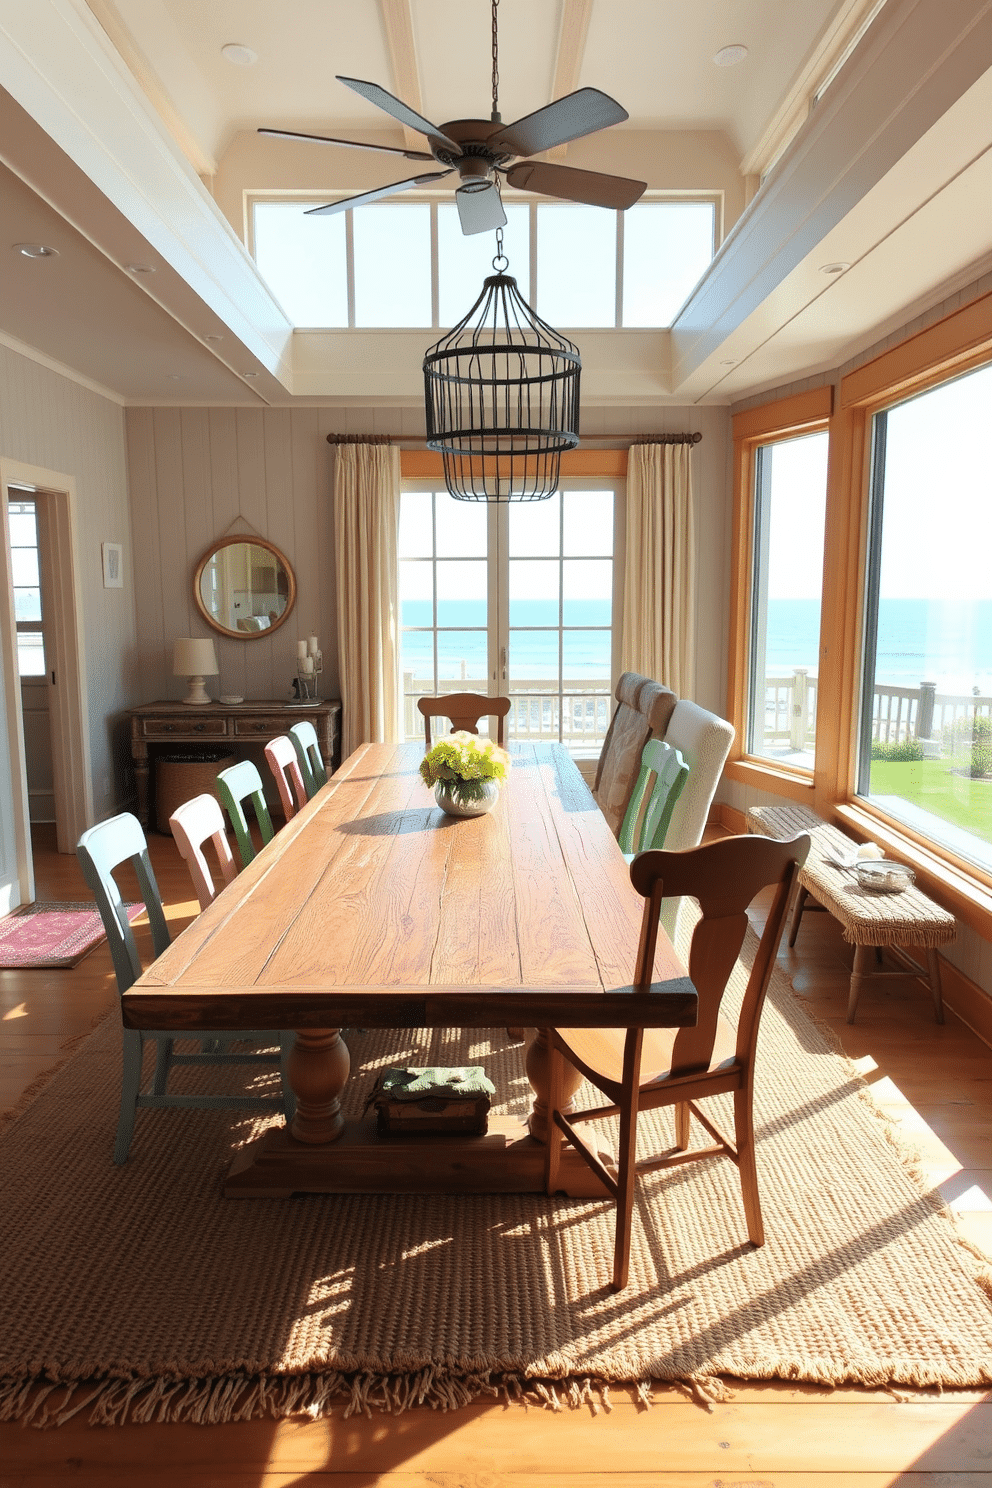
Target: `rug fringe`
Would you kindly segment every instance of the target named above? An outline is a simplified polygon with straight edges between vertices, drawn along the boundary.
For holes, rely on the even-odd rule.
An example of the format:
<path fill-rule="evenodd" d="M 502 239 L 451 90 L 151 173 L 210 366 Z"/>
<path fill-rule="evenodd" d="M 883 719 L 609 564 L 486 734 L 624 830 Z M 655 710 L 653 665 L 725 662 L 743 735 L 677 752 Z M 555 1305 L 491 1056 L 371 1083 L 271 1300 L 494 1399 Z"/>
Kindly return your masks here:
<path fill-rule="evenodd" d="M 652 1406 L 652 1380 L 609 1381 L 588 1375 L 551 1380 L 483 1372 L 459 1376 L 430 1367 L 406 1374 L 346 1373 L 339 1371 L 282 1376 L 250 1376 L 244 1373 L 198 1379 L 140 1378 L 109 1378 L 98 1381 L 30 1379 L 0 1382 L 0 1420 L 41 1429 L 59 1427 L 89 1407 L 88 1425 L 175 1423 L 211 1425 L 262 1417 L 277 1419 L 304 1415 L 315 1421 L 343 1405 L 342 1416 L 385 1414 L 398 1415 L 419 1406 L 449 1412 L 486 1397 L 525 1407 L 532 1405 L 556 1412 L 586 1408 L 595 1413 L 613 1411 L 611 1389 L 628 1389 L 639 1407 Z M 725 1398 L 726 1391 L 716 1379 L 686 1381 L 699 1403 Z"/>

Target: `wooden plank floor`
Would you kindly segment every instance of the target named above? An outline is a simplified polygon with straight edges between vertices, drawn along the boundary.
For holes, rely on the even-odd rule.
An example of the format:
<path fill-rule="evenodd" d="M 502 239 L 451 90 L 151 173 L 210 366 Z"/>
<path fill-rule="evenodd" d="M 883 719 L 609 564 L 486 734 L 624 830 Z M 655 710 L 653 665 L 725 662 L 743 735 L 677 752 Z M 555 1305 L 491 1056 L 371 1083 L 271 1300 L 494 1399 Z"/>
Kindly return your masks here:
<path fill-rule="evenodd" d="M 675 1390 L 662 1390 L 648 1412 L 618 1396 L 612 1412 L 552 1412 L 484 1403 L 448 1415 L 420 1409 L 397 1418 L 243 1423 L 217 1427 L 153 1426 L 94 1429 L 77 1422 L 54 1432 L 0 1426 L 0 1488 L 75 1484 L 263 1488 L 321 1484 L 331 1488 L 575 1488 L 811 1488 L 992 1488 L 992 1391 L 911 1392 L 902 1404 L 881 1391 L 824 1389 L 775 1384 L 734 1387 L 733 1399 L 707 1412 Z M 992 1254 L 992 1051 L 950 1014 L 945 1028 L 934 1025 L 927 991 L 910 977 L 867 985 L 853 1029 L 844 1022 L 851 953 L 831 916 L 806 917 L 796 950 L 780 958 L 812 1012 L 833 1026 L 887 1109 L 921 1147 L 927 1172 L 957 1212 L 965 1232 Z M 71 972 L 0 972 L 0 1109 L 7 1109 L 116 999 L 109 954 L 104 943 Z M 88 898 L 74 858 L 55 854 L 53 838 L 42 828 L 36 840 L 37 896 L 50 899 Z M 167 838 L 151 837 L 152 856 L 174 930 L 191 918 L 197 908 L 184 867 Z"/>

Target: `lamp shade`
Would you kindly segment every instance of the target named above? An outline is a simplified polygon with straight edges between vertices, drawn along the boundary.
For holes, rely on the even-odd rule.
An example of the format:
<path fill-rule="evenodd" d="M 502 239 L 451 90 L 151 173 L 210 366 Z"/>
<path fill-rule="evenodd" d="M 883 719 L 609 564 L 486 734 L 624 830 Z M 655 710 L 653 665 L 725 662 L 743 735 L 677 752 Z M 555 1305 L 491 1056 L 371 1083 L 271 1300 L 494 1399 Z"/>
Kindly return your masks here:
<path fill-rule="evenodd" d="M 173 675 L 186 677 L 216 675 L 219 671 L 215 647 L 213 641 L 208 639 L 186 637 L 175 639 L 174 644 Z"/>

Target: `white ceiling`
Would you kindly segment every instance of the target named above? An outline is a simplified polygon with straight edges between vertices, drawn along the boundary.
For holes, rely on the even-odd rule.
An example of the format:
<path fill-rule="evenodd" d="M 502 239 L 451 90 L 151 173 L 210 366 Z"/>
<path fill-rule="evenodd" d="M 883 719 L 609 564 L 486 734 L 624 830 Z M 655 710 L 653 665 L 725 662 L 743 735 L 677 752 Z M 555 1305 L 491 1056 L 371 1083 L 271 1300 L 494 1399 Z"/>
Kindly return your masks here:
<path fill-rule="evenodd" d="M 335 73 L 362 78 L 398 91 L 381 9 L 375 0 L 131 0 L 93 0 L 97 14 L 116 12 L 136 45 L 185 114 L 204 153 L 218 159 L 234 133 L 264 123 L 307 130 L 346 131 L 360 138 L 364 127 L 378 128 L 384 120 L 369 104 L 335 81 Z M 574 86 L 595 86 L 617 98 L 630 113 L 630 128 L 722 129 L 742 157 L 748 152 L 826 27 L 852 9 L 850 0 L 651 0 L 598 0 L 590 6 L 587 39 Z M 411 0 L 412 33 L 421 98 L 410 101 L 436 123 L 467 117 L 488 117 L 491 93 L 490 0 Z M 507 122 L 541 107 L 551 99 L 562 15 L 576 0 L 502 0 L 499 7 L 500 111 Z M 220 48 L 231 41 L 252 47 L 259 61 L 246 69 L 223 60 Z M 732 68 L 717 67 L 712 60 L 718 49 L 737 42 L 749 47 L 747 60 Z M 189 118 L 196 97 L 201 100 L 195 123 Z"/>
<path fill-rule="evenodd" d="M 337 72 L 378 81 L 438 122 L 488 112 L 489 12 L 487 0 L 31 0 L 0 2 L 0 335 L 64 365 L 130 403 L 418 402 L 420 356 L 400 340 L 343 332 L 294 338 L 238 238 L 244 187 L 300 188 L 316 147 L 256 140 L 259 122 L 403 142 L 401 129 L 333 78 Z M 769 175 L 670 334 L 607 333 L 589 340 L 590 402 L 727 401 L 837 363 L 992 266 L 992 0 L 888 0 L 881 15 Z M 677 172 L 708 158 L 740 183 L 733 166 L 776 150 L 814 87 L 873 4 L 868 0 L 502 0 L 500 104 L 507 121 L 576 86 L 601 86 L 630 110 L 630 123 L 569 148 L 574 163 L 648 177 L 661 188 L 688 184 Z M 342 185 L 395 178 L 393 161 L 352 151 L 316 150 L 322 161 L 343 160 Z M 59 258 L 36 264 L 11 255 L 10 244 L 36 238 L 59 248 Z M 226 41 L 251 46 L 260 56 L 254 67 L 234 68 L 219 55 Z M 713 66 L 716 49 L 745 43 L 749 57 L 734 69 Z M 831 258 L 852 264 L 842 277 L 825 281 L 819 268 Z M 136 279 L 124 266 L 139 260 L 158 272 Z M 281 177 L 252 181 L 261 161 Z"/>

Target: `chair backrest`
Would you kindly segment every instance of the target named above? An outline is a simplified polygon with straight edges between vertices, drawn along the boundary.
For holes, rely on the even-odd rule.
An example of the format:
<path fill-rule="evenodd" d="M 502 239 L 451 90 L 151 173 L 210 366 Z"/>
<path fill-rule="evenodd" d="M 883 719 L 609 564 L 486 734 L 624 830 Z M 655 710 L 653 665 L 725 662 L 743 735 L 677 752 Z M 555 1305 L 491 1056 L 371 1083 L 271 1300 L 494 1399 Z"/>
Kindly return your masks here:
<path fill-rule="evenodd" d="M 701 841 L 707 822 L 709 810 L 734 738 L 734 728 L 729 722 L 687 700 L 678 700 L 664 734 L 664 741 L 679 750 L 689 768 L 689 775 L 672 815 L 667 842 L 669 849 L 681 851 L 697 846 Z"/>
<path fill-rule="evenodd" d="M 219 802 L 213 795 L 204 793 L 180 805 L 170 818 L 169 823 L 175 842 L 190 871 L 201 910 L 211 903 L 217 892 L 204 848 L 207 841 L 212 841 L 219 869 L 225 885 L 231 883 L 238 873 L 229 845 L 223 813 Z"/>
<path fill-rule="evenodd" d="M 304 720 L 292 726 L 288 734 L 296 750 L 308 800 L 327 782 L 327 774 L 315 728 L 311 722 Z"/>
<path fill-rule="evenodd" d="M 272 739 L 265 747 L 265 754 L 277 786 L 285 817 L 288 821 L 309 799 L 294 741 L 287 735 L 280 735 Z"/>
<path fill-rule="evenodd" d="M 151 926 L 154 953 L 157 958 L 171 942 L 160 894 L 148 854 L 146 839 L 138 820 L 131 813 L 123 813 L 84 831 L 75 849 L 86 881 L 93 893 L 109 943 L 119 992 L 128 991 L 141 973 L 142 967 L 124 901 L 112 871 L 125 862 L 130 862 L 135 872 Z"/>
<path fill-rule="evenodd" d="M 253 860 L 255 853 L 243 804 L 246 800 L 251 802 L 264 844 L 272 839 L 274 832 L 264 796 L 263 784 L 257 768 L 251 761 L 243 760 L 217 774 L 217 790 L 221 803 L 229 815 L 236 839 L 243 868 Z"/>
<path fill-rule="evenodd" d="M 432 744 L 431 719 L 437 717 L 447 718 L 451 723 L 451 733 L 462 730 L 478 734 L 478 720 L 483 717 L 497 717 L 497 742 L 501 747 L 504 743 L 504 721 L 512 705 L 509 697 L 491 697 L 476 693 L 464 692 L 435 697 L 421 697 L 416 705 L 424 718 L 425 730 L 425 747 L 429 750 Z"/>
<path fill-rule="evenodd" d="M 664 847 L 671 816 L 689 774 L 689 768 L 679 751 L 663 740 L 649 739 L 641 754 L 641 768 L 626 811 L 618 839 L 622 851 L 627 854 Z"/>
<path fill-rule="evenodd" d="M 614 834 L 618 835 L 638 775 L 643 747 L 651 736 L 662 738 L 677 702 L 675 693 L 639 673 L 627 672 L 620 677 L 615 693 L 617 705 L 606 736 L 598 765 L 593 793 Z"/>
<path fill-rule="evenodd" d="M 758 892 L 770 885 L 777 886 L 745 990 L 737 1022 L 737 1059 L 742 1062 L 753 1058 L 761 1009 L 776 956 L 795 876 L 810 850 L 810 836 L 804 833 L 787 842 L 754 836 L 728 837 L 685 852 L 652 851 L 639 854 L 629 868 L 633 885 L 647 900 L 634 979 L 636 986 L 651 985 L 661 898 L 691 896 L 700 904 L 701 916 L 694 927 L 688 958 L 688 972 L 699 996 L 696 1027 L 680 1029 L 675 1038 L 671 1068 L 673 1076 L 707 1070 L 712 1055 L 722 999 L 748 929 L 747 909 Z"/>

